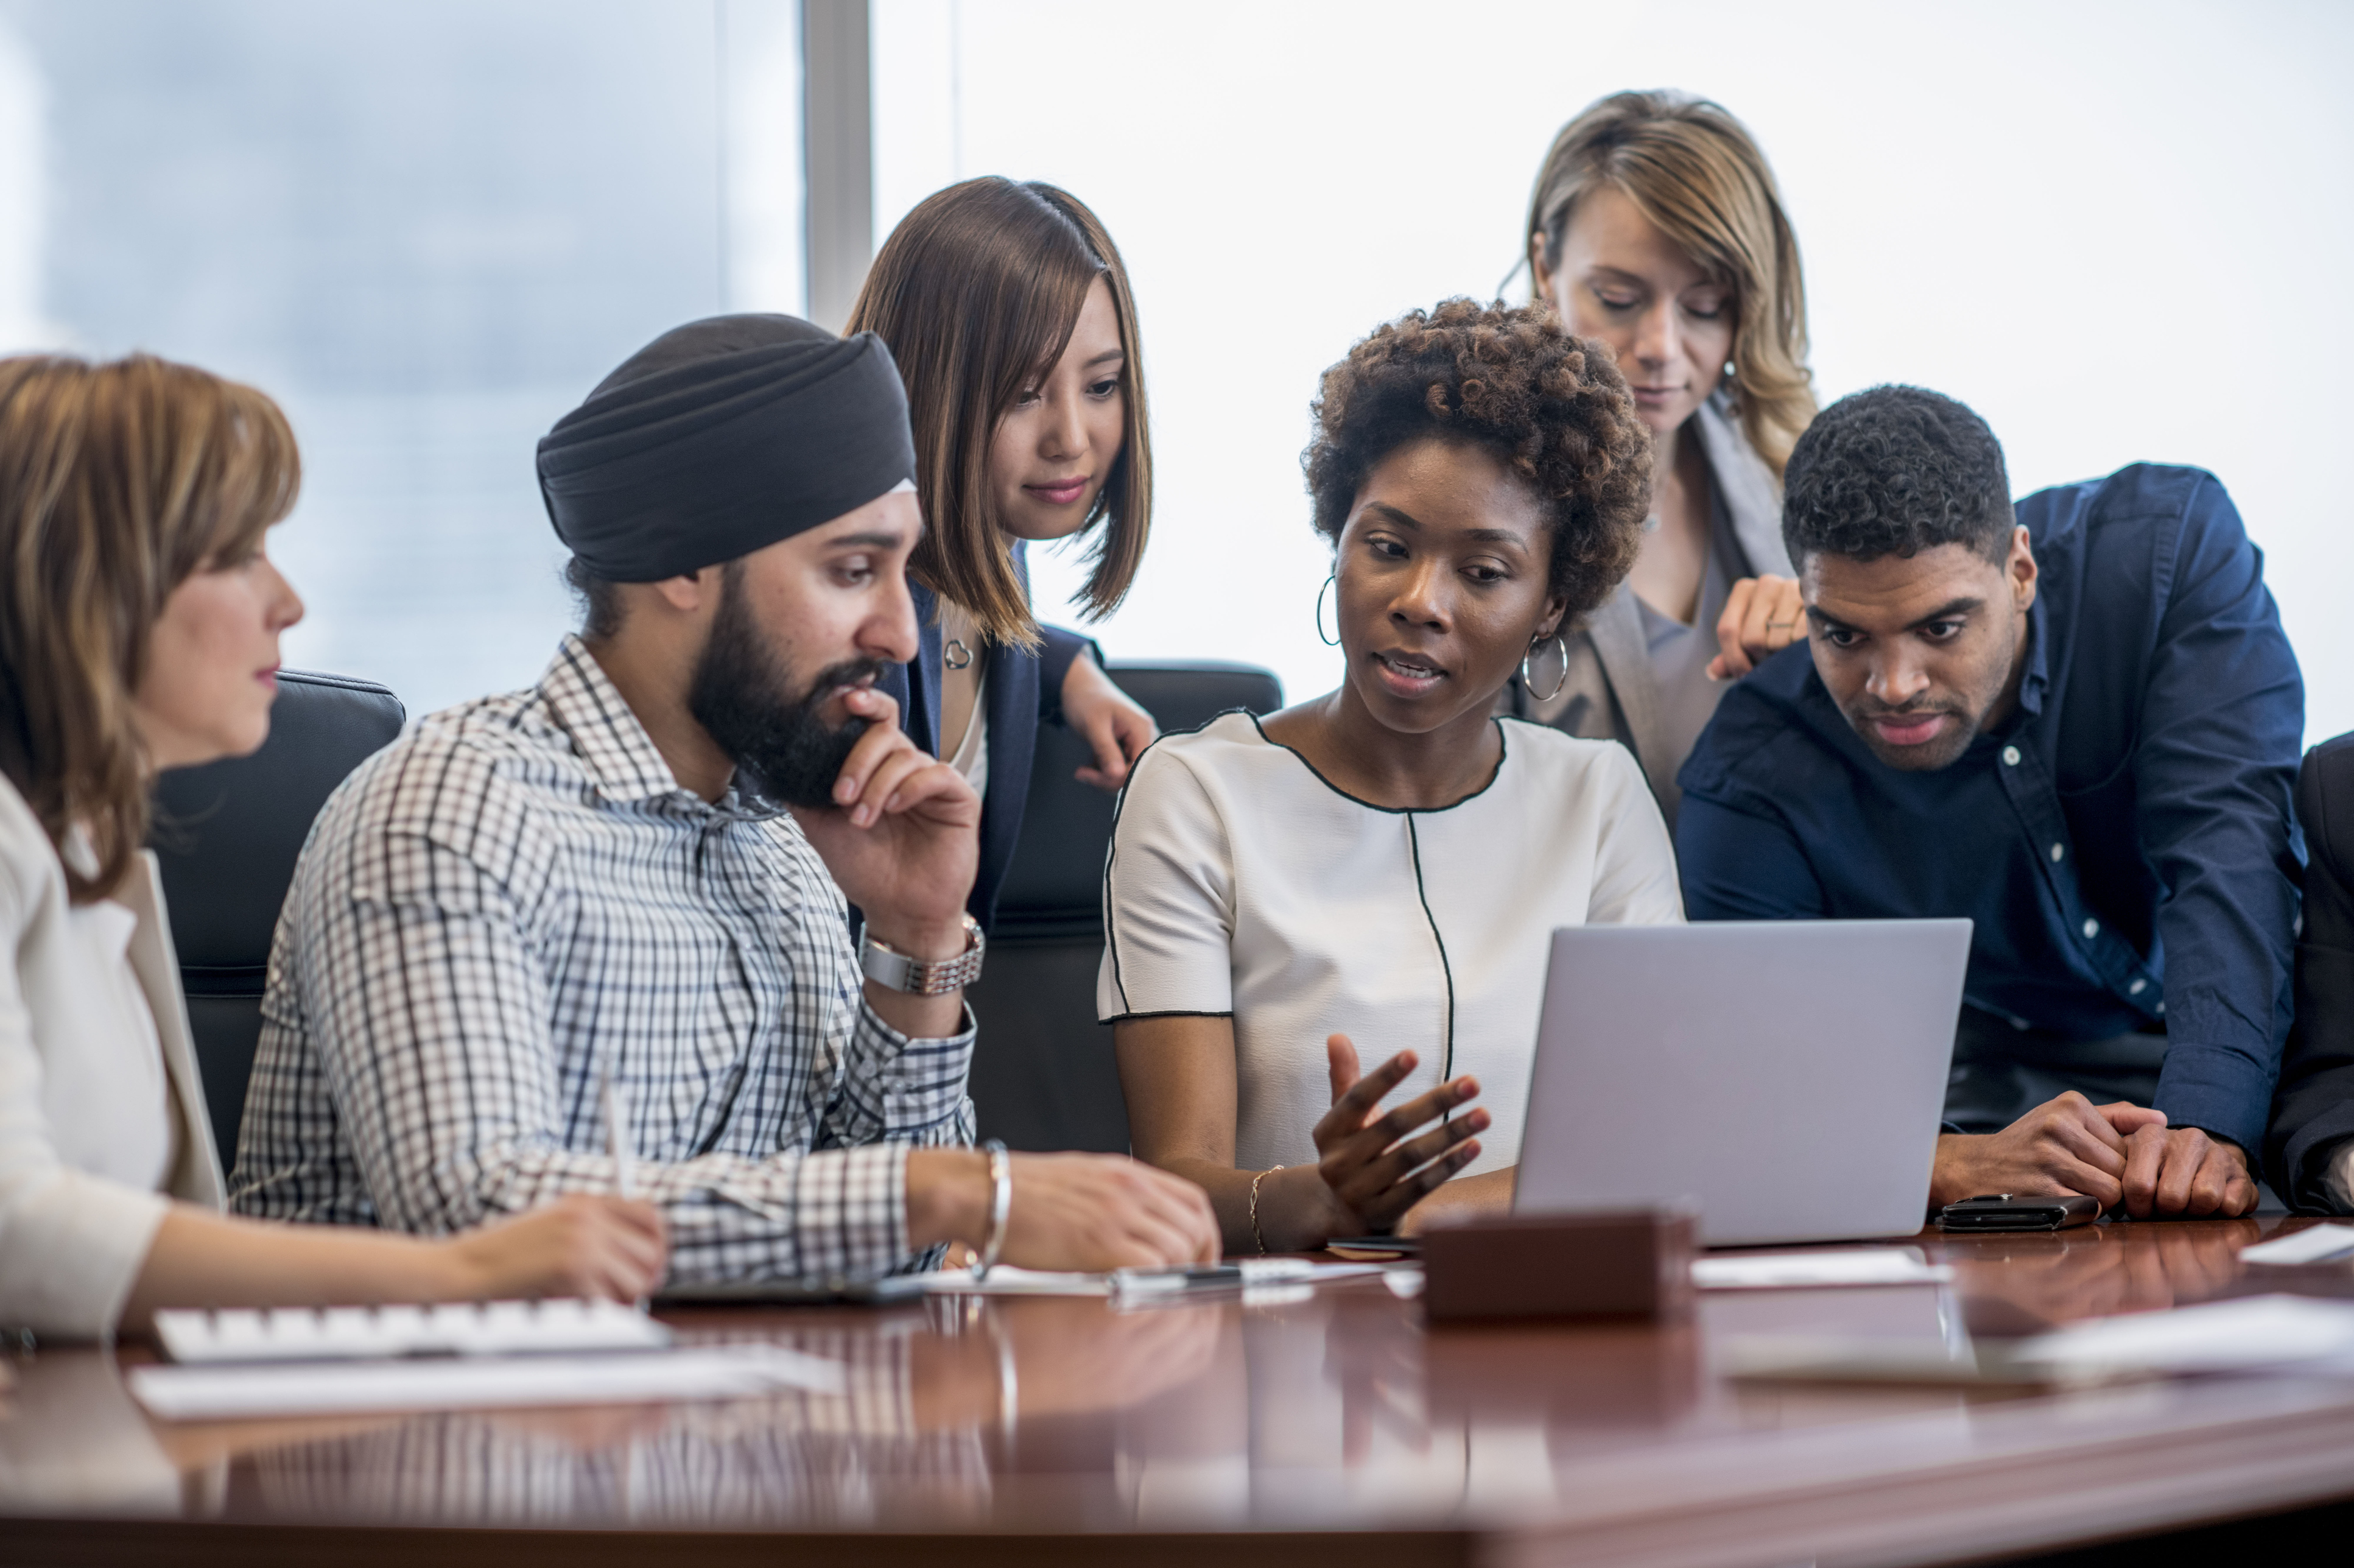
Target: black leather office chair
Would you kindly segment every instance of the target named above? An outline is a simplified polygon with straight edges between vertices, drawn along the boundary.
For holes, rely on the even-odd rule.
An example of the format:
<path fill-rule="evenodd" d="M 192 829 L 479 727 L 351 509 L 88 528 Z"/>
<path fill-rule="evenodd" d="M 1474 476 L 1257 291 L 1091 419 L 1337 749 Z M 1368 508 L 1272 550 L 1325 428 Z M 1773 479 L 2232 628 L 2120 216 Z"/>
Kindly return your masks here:
<path fill-rule="evenodd" d="M 310 826 L 327 798 L 359 762 L 398 736 L 406 716 L 392 691 L 374 683 L 338 675 L 281 670 L 268 742 L 253 756 L 165 773 L 159 783 L 151 845 L 158 855 L 197 1059 L 223 1164 L 233 1164 L 246 1089 L 260 1027 L 260 1010 L 274 928 Z"/>
<path fill-rule="evenodd" d="M 970 995 L 980 1025 L 970 1081 L 981 1131 L 1018 1150 L 1128 1150 L 1128 1120 L 1108 1031 L 1096 1022 L 1095 989 L 1103 947 L 1101 890 L 1115 800 L 1072 777 L 1091 758 L 1084 740 L 1070 731 L 1048 725 L 1040 733 L 1022 831 L 1002 891 L 982 978 Z M 1195 663 L 1115 663 L 1108 670 L 1113 680 L 1151 713 L 1164 733 L 1192 729 L 1230 708 L 1268 713 L 1282 706 L 1281 684 L 1271 672 L 1246 664 L 1206 662 Z"/>

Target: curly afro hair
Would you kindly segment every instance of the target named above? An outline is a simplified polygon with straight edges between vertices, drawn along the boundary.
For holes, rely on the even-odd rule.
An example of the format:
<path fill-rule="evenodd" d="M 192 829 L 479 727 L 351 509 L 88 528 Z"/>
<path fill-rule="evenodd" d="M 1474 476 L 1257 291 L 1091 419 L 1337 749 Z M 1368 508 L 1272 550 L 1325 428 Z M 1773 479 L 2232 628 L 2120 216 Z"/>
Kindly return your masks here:
<path fill-rule="evenodd" d="M 1880 386 L 1845 397 L 1823 411 L 1795 446 L 1787 469 L 1783 535 L 1792 561 L 1801 567 L 1815 553 L 1868 561 L 1892 555 L 1910 558 L 1923 550 L 1959 543 L 1992 560 L 2001 561 L 2009 548 L 2015 522 L 2003 452 L 1989 428 L 1974 411 L 1954 399 L 1912 386 Z"/>
<path fill-rule="evenodd" d="M 1490 449 L 1547 503 L 1551 524 L 1550 586 L 1565 599 L 1573 619 L 1604 603 L 1633 567 L 1648 507 L 1652 465 L 1651 438 L 1606 350 L 1570 335 L 1543 303 L 1516 308 L 1458 298 L 1380 326 L 1324 374 L 1315 404 L 1316 434 L 1301 457 L 1317 530 L 1337 545 L 1366 477 L 1387 455 L 1413 442 L 1434 438 Z"/>

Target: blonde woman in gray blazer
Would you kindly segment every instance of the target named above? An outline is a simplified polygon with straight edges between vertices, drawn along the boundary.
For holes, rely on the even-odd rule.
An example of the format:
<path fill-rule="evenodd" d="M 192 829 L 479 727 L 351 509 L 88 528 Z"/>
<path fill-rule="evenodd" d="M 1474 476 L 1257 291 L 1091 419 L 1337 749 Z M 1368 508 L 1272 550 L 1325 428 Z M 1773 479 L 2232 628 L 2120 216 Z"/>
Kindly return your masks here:
<path fill-rule="evenodd" d="M 1526 231 L 1533 292 L 1552 304 L 1572 332 L 1610 346 L 1655 441 L 1651 512 L 1637 567 L 1609 602 L 1532 658 L 1511 694 L 1512 711 L 1583 736 L 1617 738 L 1634 752 L 1671 827 L 1680 798 L 1674 779 L 1726 683 L 1805 635 L 1800 600 L 1780 534 L 1782 463 L 1815 412 L 1806 355 L 1805 307 L 1797 249 L 1765 157 L 1741 124 L 1718 105 L 1676 93 L 1630 91 L 1598 101 L 1558 133 L 1534 186 Z"/>
<path fill-rule="evenodd" d="M 300 472 L 284 416 L 260 392 L 144 355 L 99 366 L 62 355 L 0 359 L 0 1326 L 70 1338 L 105 1337 L 168 1306 L 410 1302 L 525 1295 L 641 1296 L 662 1277 L 667 1242 L 649 1206 L 586 1197 L 445 1241 L 257 1224 L 221 1215 L 223 1191 L 154 858 L 142 849 L 153 772 L 255 750 L 267 736 L 281 632 L 301 617 L 302 604 L 262 552 L 263 535 L 292 508 Z"/>

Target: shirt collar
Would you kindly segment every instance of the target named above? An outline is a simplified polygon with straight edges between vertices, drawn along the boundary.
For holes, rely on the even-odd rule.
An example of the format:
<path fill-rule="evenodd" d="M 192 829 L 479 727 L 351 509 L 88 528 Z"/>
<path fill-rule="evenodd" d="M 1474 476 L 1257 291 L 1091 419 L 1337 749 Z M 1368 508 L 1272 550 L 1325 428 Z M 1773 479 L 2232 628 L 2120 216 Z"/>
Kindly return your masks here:
<path fill-rule="evenodd" d="M 2046 593 L 2039 592 L 2028 610 L 2028 633 L 2027 662 L 2019 694 L 2019 707 L 2028 715 L 2040 715 L 2049 683 L 2049 630 L 2046 613 Z"/>
<path fill-rule="evenodd" d="M 699 810 L 730 818 L 764 819 L 782 809 L 744 798 L 733 784 L 717 803 L 706 802 L 682 787 L 634 712 L 578 634 L 566 634 L 538 686 L 557 723 L 570 737 L 597 793 L 611 803 L 623 804 L 659 799 L 684 799 Z"/>

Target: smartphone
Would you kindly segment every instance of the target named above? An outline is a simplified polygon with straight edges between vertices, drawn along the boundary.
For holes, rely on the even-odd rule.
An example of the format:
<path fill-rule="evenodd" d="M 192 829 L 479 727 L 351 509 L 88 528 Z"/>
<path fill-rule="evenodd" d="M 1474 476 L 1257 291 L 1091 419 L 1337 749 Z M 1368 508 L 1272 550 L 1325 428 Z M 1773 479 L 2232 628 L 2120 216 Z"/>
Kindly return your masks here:
<path fill-rule="evenodd" d="M 1386 1234 L 1381 1235 L 1331 1239 L 1325 1244 L 1328 1250 L 1339 1256 L 1353 1261 L 1375 1261 L 1418 1257 L 1422 1250 L 1419 1239 Z"/>
<path fill-rule="evenodd" d="M 1938 1227 L 1948 1232 L 1998 1232 L 2053 1231 L 2090 1223 L 2101 1213 L 2097 1200 L 2078 1193 L 2056 1196 L 2016 1196 L 2009 1194 L 1979 1195 L 1945 1206 L 1939 1213 Z"/>

